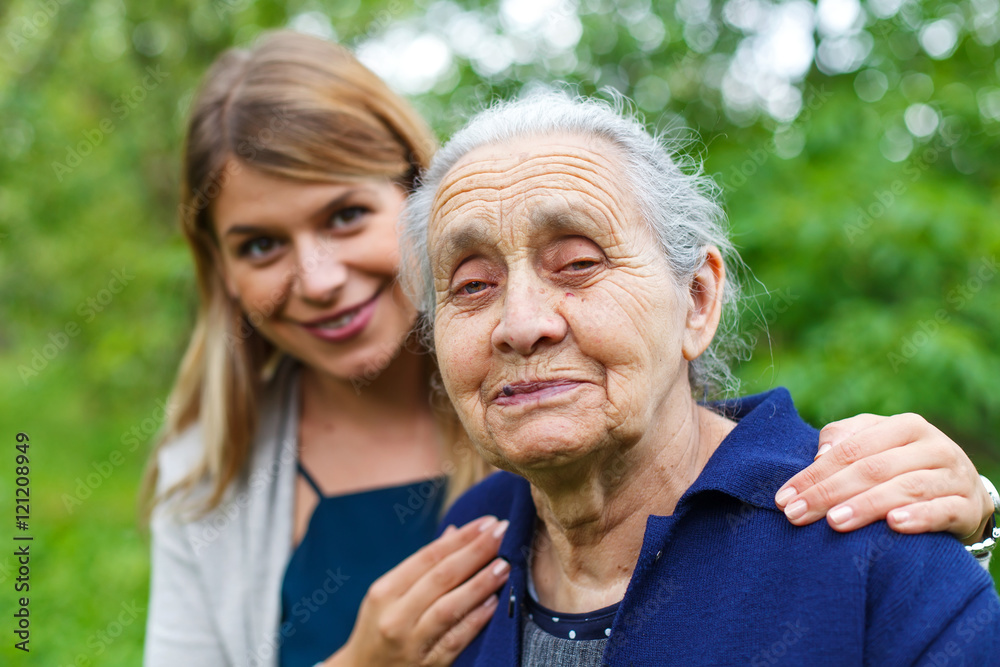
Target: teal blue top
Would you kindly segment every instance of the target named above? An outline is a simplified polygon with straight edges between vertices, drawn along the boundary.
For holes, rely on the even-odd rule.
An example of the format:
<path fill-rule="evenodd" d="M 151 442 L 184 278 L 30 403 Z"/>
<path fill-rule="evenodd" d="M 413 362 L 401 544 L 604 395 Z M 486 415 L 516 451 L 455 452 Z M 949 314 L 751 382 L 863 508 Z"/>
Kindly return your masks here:
<path fill-rule="evenodd" d="M 300 463 L 297 469 L 320 497 L 305 535 L 290 558 L 283 580 L 281 595 L 282 605 L 280 667 L 311 667 L 327 658 L 346 642 L 352 630 L 362 600 L 372 582 L 433 539 L 445 493 L 446 477 L 336 496 L 326 496 Z"/>

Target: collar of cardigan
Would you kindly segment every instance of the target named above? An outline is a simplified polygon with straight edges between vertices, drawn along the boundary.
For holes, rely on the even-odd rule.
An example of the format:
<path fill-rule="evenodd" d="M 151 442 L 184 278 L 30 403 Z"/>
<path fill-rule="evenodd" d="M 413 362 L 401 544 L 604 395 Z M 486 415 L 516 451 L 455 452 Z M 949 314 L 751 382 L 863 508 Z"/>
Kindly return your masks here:
<path fill-rule="evenodd" d="M 818 432 L 800 419 L 787 389 L 780 387 L 760 394 L 709 404 L 707 405 L 738 423 L 716 450 L 699 476 L 679 500 L 674 514 L 670 517 L 651 515 L 647 520 L 645 543 L 653 544 L 663 537 L 662 533 L 696 502 L 713 493 L 720 493 L 733 497 L 745 505 L 745 510 L 760 509 L 781 513 L 774 502 L 774 495 L 784 482 L 811 462 L 817 450 Z M 498 553 L 516 568 L 524 567 L 530 553 L 537 516 L 527 480 L 510 473 L 500 473 L 512 476 L 515 484 L 510 513 L 511 524 Z M 734 522 L 741 521 L 742 512 L 731 517 Z"/>

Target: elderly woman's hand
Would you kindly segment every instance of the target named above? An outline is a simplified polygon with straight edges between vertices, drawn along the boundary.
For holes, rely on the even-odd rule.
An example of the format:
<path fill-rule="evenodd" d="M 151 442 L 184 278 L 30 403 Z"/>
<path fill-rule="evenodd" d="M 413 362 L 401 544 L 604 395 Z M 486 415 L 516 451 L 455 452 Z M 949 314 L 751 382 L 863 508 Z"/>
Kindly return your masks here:
<path fill-rule="evenodd" d="M 776 495 L 776 502 L 795 525 L 806 525 L 824 516 L 835 530 L 847 532 L 885 518 L 891 528 L 901 533 L 948 531 L 969 545 L 978 541 L 993 510 L 992 502 L 973 465 L 963 450 L 946 435 L 918 415 L 905 414 L 889 417 L 864 414 L 829 424 L 821 430 L 816 461 L 787 481 Z"/>
<path fill-rule="evenodd" d="M 354 628 L 347 644 L 322 664 L 328 667 L 359 667 L 373 665 L 384 667 L 447 667 L 475 637 L 490 619 L 497 604 L 496 590 L 506 582 L 509 572 L 506 561 L 495 557 L 508 524 L 490 516 L 475 520 L 458 529 L 449 526 L 439 538 L 421 549 L 372 584 L 362 603 Z"/>

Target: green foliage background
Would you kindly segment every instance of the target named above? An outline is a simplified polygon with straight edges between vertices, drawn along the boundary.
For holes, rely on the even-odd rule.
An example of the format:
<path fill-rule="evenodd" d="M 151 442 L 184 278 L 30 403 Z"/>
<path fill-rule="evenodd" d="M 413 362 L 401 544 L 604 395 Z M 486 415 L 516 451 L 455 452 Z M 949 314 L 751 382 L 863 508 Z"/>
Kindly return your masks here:
<path fill-rule="evenodd" d="M 706 167 L 723 188 L 735 240 L 752 273 L 743 335 L 757 338 L 754 356 L 739 368 L 746 393 L 786 384 L 806 417 L 816 425 L 860 412 L 919 412 L 962 444 L 982 470 L 1000 482 L 1000 303 L 996 264 L 1000 251 L 1000 81 L 996 0 L 908 2 L 893 16 L 866 4 L 870 53 L 848 73 L 829 74 L 814 62 L 798 86 L 806 103 L 797 117 L 778 121 L 765 113 L 727 107 L 718 79 L 746 35 L 725 21 L 725 3 L 587 0 L 573 6 L 583 32 L 568 56 L 527 58 L 492 74 L 460 55 L 432 87 L 413 98 L 443 138 L 492 96 L 513 94 L 527 81 L 569 80 L 588 93 L 609 86 L 636 98 L 650 122 L 669 131 L 681 120 L 701 137 L 686 150 L 707 157 Z M 425 30 L 463 10 L 501 32 L 497 6 L 478 2 L 217 0 L 213 1 L 14 0 L 0 7 L 0 438 L 6 444 L 0 514 L 12 523 L 14 435 L 21 430 L 31 435 L 32 637 L 30 657 L 11 649 L 14 559 L 0 548 L 0 618 L 4 618 L 0 662 L 10 665 L 139 665 L 148 583 L 147 540 L 136 527 L 136 488 L 190 324 L 195 303 L 190 260 L 175 228 L 180 143 L 187 106 L 200 76 L 217 53 L 274 26 L 329 24 L 348 46 L 386 38 L 399 26 Z M 932 58 L 921 45 L 922 29 L 948 16 L 960 26 L 954 51 Z M 935 110 L 939 129 L 923 138 L 906 133 L 905 113 L 919 103 Z M 893 163 L 884 154 L 910 142 L 910 156 Z M 871 94 L 872 71 L 884 74 L 885 94 Z"/>

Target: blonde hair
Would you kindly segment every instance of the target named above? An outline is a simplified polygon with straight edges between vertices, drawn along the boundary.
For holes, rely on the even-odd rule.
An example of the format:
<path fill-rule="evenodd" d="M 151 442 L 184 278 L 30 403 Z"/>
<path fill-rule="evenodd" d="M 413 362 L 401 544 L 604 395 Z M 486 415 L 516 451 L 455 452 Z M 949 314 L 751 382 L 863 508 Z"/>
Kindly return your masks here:
<path fill-rule="evenodd" d="M 212 64 L 194 101 L 188 127 L 183 164 L 180 225 L 194 257 L 199 296 L 196 323 L 171 393 L 164 431 L 148 463 L 140 494 L 145 518 L 157 503 L 178 491 L 189 492 L 206 479 L 210 490 L 200 508 L 206 514 L 221 503 L 226 490 L 246 467 L 256 427 L 259 399 L 281 354 L 251 326 L 252 321 L 228 295 L 216 259 L 217 241 L 211 217 L 211 204 L 228 180 L 232 166 L 247 166 L 272 175 L 308 182 L 339 182 L 387 177 L 410 191 L 420 170 L 427 166 L 436 146 L 432 133 L 416 112 L 344 48 L 314 37 L 287 31 L 268 33 L 251 49 L 229 49 Z M 438 422 L 449 446 L 446 469 L 450 474 L 448 503 L 485 474 L 487 467 L 470 449 L 450 403 L 436 395 L 433 405 Z M 181 482 L 155 496 L 158 475 L 157 452 L 197 420 L 204 448 L 201 462 Z"/>

